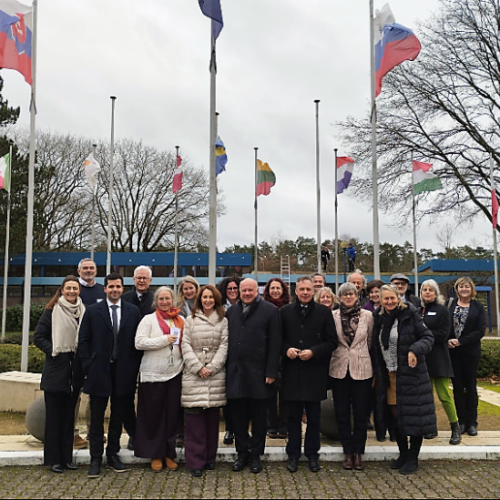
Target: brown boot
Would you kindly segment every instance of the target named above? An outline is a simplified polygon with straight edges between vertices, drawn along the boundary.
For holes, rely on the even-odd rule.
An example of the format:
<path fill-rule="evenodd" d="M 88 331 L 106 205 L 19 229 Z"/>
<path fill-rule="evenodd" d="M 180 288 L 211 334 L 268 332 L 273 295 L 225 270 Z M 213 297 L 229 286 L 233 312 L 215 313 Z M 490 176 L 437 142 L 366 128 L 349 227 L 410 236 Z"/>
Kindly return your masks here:
<path fill-rule="evenodd" d="M 353 455 L 351 454 L 346 454 L 345 459 L 342 465 L 343 469 L 348 470 L 352 470 L 353 468 Z"/>
<path fill-rule="evenodd" d="M 174 460 L 167 458 L 166 459 L 166 463 L 167 469 L 171 471 L 174 471 L 178 470 L 178 465 Z"/>
<path fill-rule="evenodd" d="M 83 449 L 87 449 L 89 445 L 88 441 L 84 439 L 80 436 L 75 436 L 74 439 L 73 444 L 73 448 L 78 450 Z"/>
<path fill-rule="evenodd" d="M 162 459 L 152 459 L 151 464 L 151 468 L 154 472 L 158 473 L 162 471 L 163 469 L 163 463 Z"/>
<path fill-rule="evenodd" d="M 362 456 L 359 454 L 355 454 L 354 457 L 354 463 L 353 465 L 355 470 L 358 471 L 363 471 L 364 469 L 364 468 L 362 460 Z"/>

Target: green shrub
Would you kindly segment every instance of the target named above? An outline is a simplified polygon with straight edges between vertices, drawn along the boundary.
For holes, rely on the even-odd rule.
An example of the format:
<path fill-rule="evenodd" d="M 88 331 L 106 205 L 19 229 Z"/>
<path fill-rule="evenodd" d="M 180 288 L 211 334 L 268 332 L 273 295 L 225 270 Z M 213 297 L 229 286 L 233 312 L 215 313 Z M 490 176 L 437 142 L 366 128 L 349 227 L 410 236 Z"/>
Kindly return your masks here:
<path fill-rule="evenodd" d="M 6 331 L 11 332 L 17 332 L 22 331 L 23 327 L 23 313 L 24 309 L 22 305 L 16 305 L 7 308 L 6 323 Z M 34 331 L 36 327 L 45 308 L 45 304 L 32 304 L 30 311 L 30 331 Z M 1 309 L 0 314 L 1 316 Z"/>
<path fill-rule="evenodd" d="M 21 367 L 21 353 L 22 349 L 21 346 L 3 344 L 5 345 L 0 345 L 0 373 L 15 371 L 20 371 Z M 45 359 L 45 355 L 37 348 L 33 346 L 29 346 L 28 365 L 28 371 L 32 373 L 42 373 L 44 363 Z"/>
<path fill-rule="evenodd" d="M 479 367 L 478 374 L 478 378 L 488 378 L 500 376 L 500 340 L 483 340 L 482 345 L 482 356 Z"/>

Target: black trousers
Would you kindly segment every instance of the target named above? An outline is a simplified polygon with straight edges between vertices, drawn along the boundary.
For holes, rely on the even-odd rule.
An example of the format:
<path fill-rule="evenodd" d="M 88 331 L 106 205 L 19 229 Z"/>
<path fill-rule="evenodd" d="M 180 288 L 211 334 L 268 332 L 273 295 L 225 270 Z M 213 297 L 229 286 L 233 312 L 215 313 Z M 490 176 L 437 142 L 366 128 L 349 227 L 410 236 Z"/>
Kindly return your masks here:
<path fill-rule="evenodd" d="M 225 424 L 225 428 L 226 432 L 234 433 L 234 426 L 233 424 L 231 412 L 228 404 L 227 406 L 223 407 L 223 413 Z"/>
<path fill-rule="evenodd" d="M 301 458 L 302 428 L 302 419 L 305 407 L 307 418 L 307 428 L 305 440 L 304 451 L 307 458 L 312 459 L 318 459 L 321 446 L 320 441 L 321 411 L 321 402 L 288 402 L 288 429 L 289 439 L 286 451 L 289 457 L 297 460 Z"/>
<path fill-rule="evenodd" d="M 471 426 L 477 426 L 478 412 L 477 374 L 481 357 L 467 355 L 450 348 L 450 354 L 454 375 L 452 381 L 454 392 L 454 399 L 460 424 L 465 425 L 467 428 Z"/>
<path fill-rule="evenodd" d="M 136 411 L 135 398 L 135 394 L 126 402 L 126 406 L 124 416 L 123 425 L 125 430 L 130 437 L 135 439 L 136 431 Z"/>
<path fill-rule="evenodd" d="M 280 433 L 281 434 L 287 434 L 288 420 L 288 404 L 283 400 L 279 391 L 275 384 L 273 395 L 269 401 L 268 416 L 268 430 Z"/>
<path fill-rule="evenodd" d="M 259 457 L 264 454 L 267 431 L 267 411 L 269 403 L 269 399 L 258 400 L 245 398 L 240 399 L 233 399 L 229 401 L 229 410 L 231 415 L 235 437 L 236 450 L 240 458 Z M 249 429 L 250 423 L 252 426 L 252 436 L 249 435 Z"/>
<path fill-rule="evenodd" d="M 46 412 L 45 437 L 44 446 L 44 465 L 64 465 L 72 463 L 73 459 L 74 415 L 75 409 L 72 394 L 68 393 L 54 393 L 45 391 L 44 393 Z"/>
<path fill-rule="evenodd" d="M 331 378 L 330 380 L 333 393 L 333 398 L 340 439 L 345 454 L 364 454 L 367 438 L 367 416 L 370 403 L 372 379 L 360 381 L 354 380 L 348 372 L 344 379 L 339 379 Z M 353 420 L 354 425 L 350 424 Z"/>

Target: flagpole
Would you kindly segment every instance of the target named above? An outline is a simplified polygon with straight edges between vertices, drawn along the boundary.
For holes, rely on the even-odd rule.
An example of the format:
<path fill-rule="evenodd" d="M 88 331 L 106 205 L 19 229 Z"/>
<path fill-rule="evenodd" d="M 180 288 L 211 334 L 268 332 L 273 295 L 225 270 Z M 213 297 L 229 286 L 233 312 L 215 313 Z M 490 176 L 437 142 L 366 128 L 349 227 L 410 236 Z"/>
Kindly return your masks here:
<path fill-rule="evenodd" d="M 254 274 L 255 280 L 258 284 L 258 198 L 257 194 L 258 172 L 258 147 L 255 147 L 255 159 L 254 163 L 255 177 L 255 191 L 254 189 L 255 197 L 255 201 L 254 205 L 255 213 L 255 238 L 254 261 L 255 259 L 254 266 Z"/>
<path fill-rule="evenodd" d="M 178 248 L 179 244 L 178 229 L 178 194 L 176 191 L 175 196 L 175 238 L 174 261 L 174 297 L 177 297 L 177 290 L 178 268 Z M 178 164 L 179 152 L 179 146 L 176 146 L 176 165 Z"/>
<path fill-rule="evenodd" d="M 12 159 L 13 149 L 11 144 L 9 155 L 9 181 L 7 201 L 7 213 L 6 234 L 6 238 L 4 256 L 4 271 L 3 294 L 2 319 L 2 343 L 5 339 L 6 327 L 7 299 L 8 295 L 8 284 L 9 262 L 10 234 L 11 205 L 11 190 L 12 168 Z"/>
<path fill-rule="evenodd" d="M 495 295 L 496 310 L 497 324 L 497 336 L 499 336 L 500 308 L 499 283 L 498 258 L 498 240 L 497 229 L 496 226 L 493 230 L 494 254 Z M 496 196 L 496 187 L 494 177 L 494 168 L 493 155 L 494 154 L 490 153 L 490 169 L 491 185 L 492 195 Z"/>
<path fill-rule="evenodd" d="M 27 219 L 26 246 L 25 276 L 24 287 L 22 344 L 21 363 L 21 372 L 28 372 L 29 337 L 30 329 L 31 293 L 33 249 L 34 204 L 34 193 L 35 177 L 34 172 L 36 149 L 35 141 L 36 137 L 36 96 L 37 66 L 37 36 L 38 0 L 33 0 L 33 21 L 32 44 L 32 78 L 30 112 L 30 144 L 29 163 L 28 186 Z"/>
<path fill-rule="evenodd" d="M 320 275 L 322 270 L 321 265 L 321 211 L 321 199 L 320 176 L 320 162 L 319 153 L 320 149 L 319 144 L 319 106 L 320 100 L 315 100 L 314 102 L 316 106 L 316 176 L 317 198 L 317 266 L 318 272 Z"/>
<path fill-rule="evenodd" d="M 92 190 L 92 220 L 91 243 L 91 260 L 95 262 L 95 215 L 96 203 L 97 185 Z M 93 151 L 94 161 L 96 153 L 97 147 L 95 143 L 93 146 Z"/>
<path fill-rule="evenodd" d="M 209 284 L 215 286 L 216 282 L 217 241 L 217 193 L 216 170 L 216 157 L 215 146 L 217 130 L 216 103 L 216 42 L 213 35 L 212 23 L 210 23 L 211 57 L 210 67 L 211 75 L 210 98 L 210 199 L 209 222 Z"/>
<path fill-rule="evenodd" d="M 336 286 L 335 293 L 338 294 L 339 286 L 339 277 L 338 254 L 338 241 L 339 237 L 338 232 L 338 190 L 337 186 L 338 182 L 338 149 L 336 148 L 334 149 L 335 157 L 335 168 L 334 166 L 335 174 L 335 187 L 334 185 L 335 193 L 335 280 Z"/>
<path fill-rule="evenodd" d="M 115 127 L 115 111 L 116 97 L 111 95 L 112 105 L 111 136 L 110 163 L 109 195 L 108 200 L 109 205 L 108 210 L 108 227 L 107 250 L 107 260 L 106 273 L 108 276 L 111 272 L 112 241 L 112 219 L 114 174 L 114 161 Z"/>
<path fill-rule="evenodd" d="M 373 195 L 373 242 L 374 264 L 374 278 L 380 281 L 380 254 L 379 231 L 378 189 L 377 156 L 377 118 L 376 95 L 375 66 L 375 47 L 374 0 L 370 0 L 370 38 L 371 70 L 371 94 L 372 100 L 371 104 L 372 144 L 372 173 Z"/>
<path fill-rule="evenodd" d="M 416 209 L 416 205 L 415 184 L 412 178 L 412 186 L 413 204 L 412 208 L 413 214 L 413 235 L 414 241 L 413 245 L 414 249 L 414 265 L 415 287 L 415 295 L 420 298 L 419 288 L 418 265 L 417 240 L 417 228 Z M 413 169 L 413 151 L 411 155 L 412 175 L 414 177 Z"/>

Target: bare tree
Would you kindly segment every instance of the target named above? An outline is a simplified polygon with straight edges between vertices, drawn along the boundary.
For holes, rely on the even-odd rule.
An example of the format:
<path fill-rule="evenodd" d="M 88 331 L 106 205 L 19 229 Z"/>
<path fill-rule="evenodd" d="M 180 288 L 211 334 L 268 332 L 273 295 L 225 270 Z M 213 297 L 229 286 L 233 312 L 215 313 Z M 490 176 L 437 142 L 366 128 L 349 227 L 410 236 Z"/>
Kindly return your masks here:
<path fill-rule="evenodd" d="M 420 215 L 429 214 L 438 217 L 444 213 L 454 211 L 457 222 L 470 221 L 479 214 L 490 219 L 489 154 L 493 154 L 497 186 L 500 179 L 498 168 L 500 160 L 500 0 L 440 0 L 442 10 L 421 26 L 418 34 L 424 50 L 415 63 L 404 63 L 384 79 L 384 91 L 379 99 L 378 128 L 378 144 L 380 199 L 381 207 L 399 215 L 399 224 L 407 224 L 411 213 L 411 157 L 435 164 L 434 170 L 443 181 L 444 189 L 430 195 L 432 203 L 423 208 L 419 205 Z M 370 137 L 371 130 L 369 119 L 361 120 L 351 118 L 340 124 L 344 142 L 356 157 L 363 171 L 354 184 L 358 194 L 371 201 L 372 193 Z"/>

